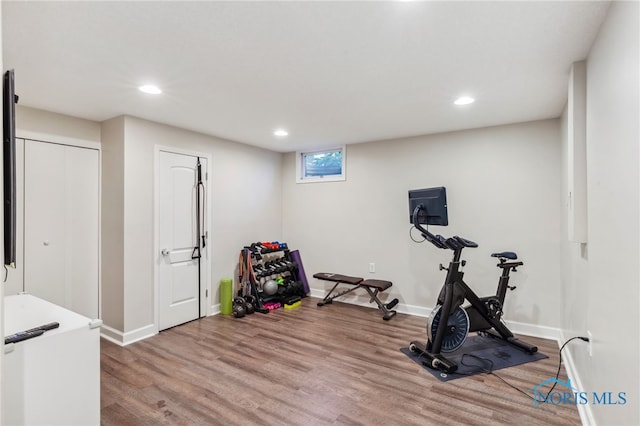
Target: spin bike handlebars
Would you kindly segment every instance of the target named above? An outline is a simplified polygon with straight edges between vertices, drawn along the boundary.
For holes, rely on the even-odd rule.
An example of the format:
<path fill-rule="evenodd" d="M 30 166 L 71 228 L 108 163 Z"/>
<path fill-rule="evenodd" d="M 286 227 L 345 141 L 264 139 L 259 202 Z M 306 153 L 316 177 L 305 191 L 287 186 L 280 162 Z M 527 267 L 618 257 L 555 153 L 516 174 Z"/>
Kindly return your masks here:
<path fill-rule="evenodd" d="M 421 203 L 414 210 L 412 214 L 412 220 L 413 224 L 421 233 L 424 238 L 438 248 L 443 249 L 449 249 L 455 251 L 460 251 L 466 247 L 474 248 L 478 247 L 478 244 L 470 240 L 457 236 L 446 238 L 441 235 L 434 235 L 426 229 L 419 223 L 418 216 L 420 211 L 425 209 Z"/>

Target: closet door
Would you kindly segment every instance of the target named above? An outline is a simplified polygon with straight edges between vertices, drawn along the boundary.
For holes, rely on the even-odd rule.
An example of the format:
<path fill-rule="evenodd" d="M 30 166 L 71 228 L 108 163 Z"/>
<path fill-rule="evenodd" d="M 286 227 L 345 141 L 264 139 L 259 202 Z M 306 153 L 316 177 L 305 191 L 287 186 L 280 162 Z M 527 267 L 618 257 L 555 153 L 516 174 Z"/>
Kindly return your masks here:
<path fill-rule="evenodd" d="M 99 314 L 99 160 L 98 150 L 26 140 L 25 144 L 24 171 L 24 281 L 25 291 L 56 304 L 91 318 L 98 318 Z"/>

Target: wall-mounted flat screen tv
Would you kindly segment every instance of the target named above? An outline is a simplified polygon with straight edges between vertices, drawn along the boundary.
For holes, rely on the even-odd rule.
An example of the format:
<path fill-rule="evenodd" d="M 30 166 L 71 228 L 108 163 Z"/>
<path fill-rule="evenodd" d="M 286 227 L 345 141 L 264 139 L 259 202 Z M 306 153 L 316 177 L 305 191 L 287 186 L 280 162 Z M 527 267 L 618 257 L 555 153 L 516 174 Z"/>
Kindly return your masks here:
<path fill-rule="evenodd" d="M 410 223 L 414 224 L 420 224 L 448 226 L 448 215 L 446 195 L 446 187 L 434 187 L 432 188 L 410 190 L 408 195 L 409 199 L 409 207 Z"/>
<path fill-rule="evenodd" d="M 15 147 L 15 106 L 18 100 L 15 90 L 15 81 L 14 70 L 9 70 L 4 73 L 3 88 L 3 187 L 4 209 L 4 265 L 15 268 L 16 258 L 16 170 Z"/>

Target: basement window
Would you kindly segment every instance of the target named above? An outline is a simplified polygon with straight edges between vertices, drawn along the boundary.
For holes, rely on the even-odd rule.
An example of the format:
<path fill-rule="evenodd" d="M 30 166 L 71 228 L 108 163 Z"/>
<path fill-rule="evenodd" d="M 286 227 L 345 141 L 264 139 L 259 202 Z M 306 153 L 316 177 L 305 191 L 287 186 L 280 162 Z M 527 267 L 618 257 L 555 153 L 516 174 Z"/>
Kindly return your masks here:
<path fill-rule="evenodd" d="M 323 150 L 296 152 L 296 183 L 302 183 L 340 181 L 346 180 L 345 166 L 346 160 L 346 155 L 345 146 Z"/>

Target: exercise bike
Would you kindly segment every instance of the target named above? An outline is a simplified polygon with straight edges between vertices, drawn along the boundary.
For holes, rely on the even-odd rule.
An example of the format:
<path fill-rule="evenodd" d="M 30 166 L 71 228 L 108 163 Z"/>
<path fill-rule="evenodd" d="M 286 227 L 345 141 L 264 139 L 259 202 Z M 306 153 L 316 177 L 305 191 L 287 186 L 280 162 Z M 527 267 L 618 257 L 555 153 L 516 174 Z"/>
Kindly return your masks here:
<path fill-rule="evenodd" d="M 412 211 L 411 222 L 421 233 L 424 238 L 438 248 L 453 250 L 453 256 L 447 268 L 440 264 L 440 270 L 446 270 L 447 274 L 435 306 L 428 320 L 427 327 L 428 339 L 426 345 L 416 341 L 410 343 L 409 348 L 413 353 L 421 356 L 423 365 L 449 373 L 455 372 L 459 365 L 441 354 L 460 349 L 469 333 L 474 332 L 491 337 L 500 339 L 529 354 L 537 353 L 537 347 L 517 339 L 502 321 L 504 303 L 507 289 L 514 290 L 516 286 L 509 286 L 510 273 L 523 264 L 514 252 L 504 252 L 491 254 L 499 259 L 497 266 L 502 270 L 495 295 L 484 297 L 478 297 L 463 280 L 462 268 L 467 261 L 460 260 L 463 248 L 474 248 L 479 246 L 475 242 L 456 236 L 448 238 L 433 234 L 421 225 L 430 224 L 447 225 L 446 194 L 443 187 L 410 192 L 410 207 Z M 426 211 L 429 204 L 437 213 Z M 466 299 L 468 305 L 462 306 Z"/>

